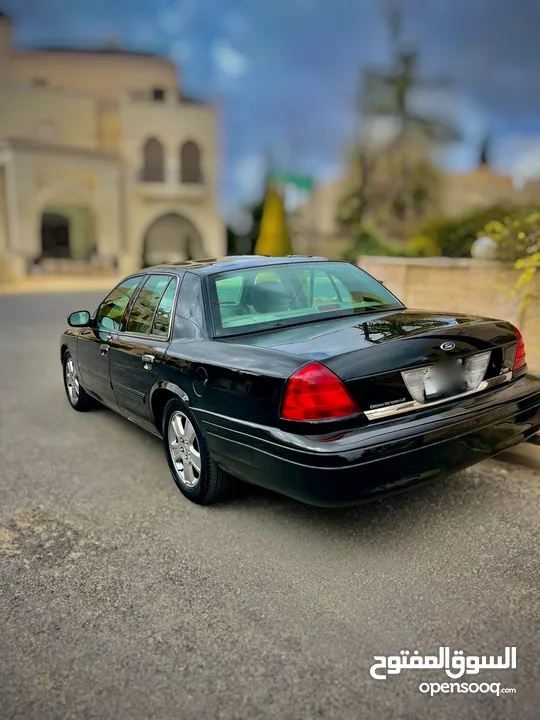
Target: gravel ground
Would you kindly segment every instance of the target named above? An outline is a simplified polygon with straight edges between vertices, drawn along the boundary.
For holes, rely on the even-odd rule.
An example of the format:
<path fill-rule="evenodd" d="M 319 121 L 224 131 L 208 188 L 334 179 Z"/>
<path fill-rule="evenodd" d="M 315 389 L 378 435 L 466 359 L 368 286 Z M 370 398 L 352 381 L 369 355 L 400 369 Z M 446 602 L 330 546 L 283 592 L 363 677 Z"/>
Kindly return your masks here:
<path fill-rule="evenodd" d="M 540 471 L 492 461 L 415 491 L 369 505 L 345 510 L 314 509 L 261 490 L 242 487 L 229 504 L 203 509 L 184 500 L 170 478 L 159 440 L 105 409 L 83 414 L 73 412 L 64 398 L 59 360 L 59 338 L 68 311 L 97 305 L 98 295 L 0 296 L 1 465 L 0 480 L 0 719 L 35 720 L 85 718 L 124 720 L 227 718 L 334 718 L 338 719 L 537 718 L 540 700 L 539 623 Z M 496 683 L 516 689 L 516 694 L 421 694 L 419 683 L 448 681 L 439 671 L 407 671 L 377 682 L 369 674 L 374 655 L 396 654 L 403 648 L 433 654 L 443 644 L 470 654 L 500 655 L 506 646 L 517 646 L 518 669 L 489 671 L 462 680 Z"/>

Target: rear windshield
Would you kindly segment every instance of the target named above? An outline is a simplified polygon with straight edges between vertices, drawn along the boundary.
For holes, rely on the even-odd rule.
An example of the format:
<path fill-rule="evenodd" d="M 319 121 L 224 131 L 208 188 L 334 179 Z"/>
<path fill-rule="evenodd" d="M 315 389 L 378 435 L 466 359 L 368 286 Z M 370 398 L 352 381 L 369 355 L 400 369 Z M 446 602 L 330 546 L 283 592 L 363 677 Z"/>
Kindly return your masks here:
<path fill-rule="evenodd" d="M 290 325 L 320 321 L 321 319 L 399 309 L 404 307 L 393 295 L 376 280 L 350 263 L 330 262 L 294 263 L 236 270 L 209 276 L 209 292 L 216 336 L 227 336 Z"/>

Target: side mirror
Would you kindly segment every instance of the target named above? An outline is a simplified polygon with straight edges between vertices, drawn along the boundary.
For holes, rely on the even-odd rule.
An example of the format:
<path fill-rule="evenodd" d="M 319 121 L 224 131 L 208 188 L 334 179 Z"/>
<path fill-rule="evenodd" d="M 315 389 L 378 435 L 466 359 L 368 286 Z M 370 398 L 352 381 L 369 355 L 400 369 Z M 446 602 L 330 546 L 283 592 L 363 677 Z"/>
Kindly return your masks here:
<path fill-rule="evenodd" d="M 69 325 L 73 327 L 87 327 L 90 325 L 91 319 L 90 313 L 87 311 L 78 311 L 70 314 L 67 319 Z"/>

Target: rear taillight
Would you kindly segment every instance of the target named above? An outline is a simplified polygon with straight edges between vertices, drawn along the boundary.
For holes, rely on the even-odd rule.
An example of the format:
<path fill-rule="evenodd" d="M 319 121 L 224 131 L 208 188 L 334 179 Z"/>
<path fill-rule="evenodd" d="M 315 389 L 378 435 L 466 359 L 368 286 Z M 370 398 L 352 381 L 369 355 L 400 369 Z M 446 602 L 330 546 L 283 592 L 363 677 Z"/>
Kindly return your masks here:
<path fill-rule="evenodd" d="M 526 365 L 526 352 L 524 343 L 522 335 L 517 327 L 513 326 L 513 328 L 517 336 L 517 349 L 513 367 L 514 372 L 518 370 Z"/>
<path fill-rule="evenodd" d="M 291 376 L 287 382 L 282 403 L 281 418 L 286 420 L 301 421 L 326 420 L 342 418 L 358 414 L 360 410 L 349 394 L 342 381 L 330 370 L 317 361 L 303 367 Z"/>

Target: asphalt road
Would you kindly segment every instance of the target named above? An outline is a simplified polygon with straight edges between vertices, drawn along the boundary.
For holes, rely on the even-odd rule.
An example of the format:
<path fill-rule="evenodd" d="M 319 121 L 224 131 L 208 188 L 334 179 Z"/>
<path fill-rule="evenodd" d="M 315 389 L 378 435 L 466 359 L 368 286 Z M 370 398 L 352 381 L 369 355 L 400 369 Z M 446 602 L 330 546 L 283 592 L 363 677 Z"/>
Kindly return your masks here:
<path fill-rule="evenodd" d="M 159 440 L 105 409 L 80 414 L 71 410 L 63 393 L 58 340 L 68 311 L 96 306 L 98 296 L 36 295 L 0 297 L 1 464 L 0 469 L 0 717 L 4 720 L 92 719 L 145 720 L 296 718 L 377 719 L 467 718 L 538 718 L 540 701 L 539 618 L 540 474 L 493 461 L 417 491 L 356 509 L 318 510 L 261 490 L 241 488 L 229 504 L 205 509 L 188 503 L 173 486 Z M 517 690 L 515 694 L 421 694 L 420 682 L 449 682 L 442 670 L 408 670 L 380 681 L 370 678 L 373 655 L 394 655 L 404 648 L 431 655 L 444 645 L 475 655 L 501 655 L 506 646 L 517 646 L 518 670 L 484 670 L 460 681 L 497 683 Z"/>

